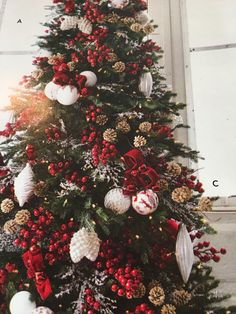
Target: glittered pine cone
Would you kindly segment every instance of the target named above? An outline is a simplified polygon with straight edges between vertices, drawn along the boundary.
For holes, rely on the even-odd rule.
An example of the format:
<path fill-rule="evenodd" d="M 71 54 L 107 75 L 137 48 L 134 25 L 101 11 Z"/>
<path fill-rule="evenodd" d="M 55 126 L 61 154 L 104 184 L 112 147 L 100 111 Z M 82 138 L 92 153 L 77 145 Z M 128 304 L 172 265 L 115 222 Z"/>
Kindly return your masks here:
<path fill-rule="evenodd" d="M 9 213 L 13 210 L 14 206 L 14 203 L 12 199 L 7 198 L 3 200 L 1 204 L 1 211 L 4 213 Z"/>
<path fill-rule="evenodd" d="M 191 293 L 183 289 L 179 290 L 176 289 L 172 294 L 171 298 L 174 305 L 179 306 L 183 306 L 187 304 L 188 304 L 192 297 Z"/>
<path fill-rule="evenodd" d="M 162 306 L 161 311 L 160 313 L 163 314 L 176 314 L 176 310 L 175 306 L 174 306 L 170 304 L 166 304 Z"/>
<path fill-rule="evenodd" d="M 201 211 L 211 211 L 212 209 L 213 203 L 211 199 L 207 197 L 203 197 L 201 198 L 200 199 L 198 205 L 196 208 L 196 210 Z"/>
<path fill-rule="evenodd" d="M 147 143 L 147 141 L 145 137 L 138 135 L 139 136 L 135 136 L 134 139 L 134 146 L 138 148 L 139 147 L 145 146 Z"/>
<path fill-rule="evenodd" d="M 174 161 L 172 161 L 168 163 L 167 168 L 167 172 L 173 176 L 175 177 L 180 175 L 182 171 L 182 169 L 180 165 Z"/>
<path fill-rule="evenodd" d="M 118 22 L 120 18 L 119 15 L 116 14 L 116 13 L 112 13 L 110 14 L 106 17 L 106 21 L 110 23 L 117 23 Z"/>
<path fill-rule="evenodd" d="M 130 27 L 130 29 L 134 32 L 140 32 L 142 29 L 142 25 L 138 23 L 133 23 Z"/>
<path fill-rule="evenodd" d="M 163 304 L 165 300 L 165 293 L 163 289 L 160 285 L 158 285 L 154 287 L 150 290 L 149 295 L 149 297 L 148 297 L 151 303 L 155 305 L 155 306 L 159 306 Z"/>
<path fill-rule="evenodd" d="M 183 203 L 187 201 L 192 198 L 193 193 L 191 189 L 190 189 L 186 186 L 181 186 L 183 187 L 176 188 L 172 193 L 172 200 L 173 200 L 178 203 Z"/>
<path fill-rule="evenodd" d="M 149 34 L 153 33 L 155 29 L 153 25 L 151 24 L 146 24 L 143 28 L 144 33 L 148 35 Z"/>
<path fill-rule="evenodd" d="M 108 54 L 108 61 L 111 62 L 116 62 L 118 60 L 118 56 L 114 53 L 112 52 Z"/>
<path fill-rule="evenodd" d="M 134 24 L 135 23 L 135 19 L 131 17 L 126 17 L 121 20 L 124 24 L 129 25 Z"/>
<path fill-rule="evenodd" d="M 108 120 L 108 117 L 105 115 L 98 115 L 96 118 L 96 122 L 98 125 L 102 125 L 101 126 L 106 124 Z"/>
<path fill-rule="evenodd" d="M 30 220 L 31 216 L 30 212 L 27 210 L 23 210 L 25 209 L 18 211 L 15 216 L 15 222 L 19 225 L 23 225 L 25 224 Z"/>
<path fill-rule="evenodd" d="M 121 73 L 125 71 L 126 67 L 124 62 L 120 61 L 119 61 L 115 63 L 112 67 L 115 72 Z"/>
<path fill-rule="evenodd" d="M 3 230 L 8 234 L 15 234 L 18 230 L 19 226 L 17 224 L 15 220 L 11 219 L 11 220 L 6 221 L 3 227 Z"/>
<path fill-rule="evenodd" d="M 152 123 L 148 122 L 142 122 L 139 126 L 139 130 L 144 133 L 149 133 L 151 131 L 152 127 Z"/>
<path fill-rule="evenodd" d="M 123 121 L 118 122 L 116 126 L 116 130 L 117 129 L 124 133 L 128 133 L 131 129 L 130 125 L 129 124 L 126 120 L 121 120 Z"/>
<path fill-rule="evenodd" d="M 108 142 L 112 143 L 116 142 L 117 138 L 117 134 L 115 130 L 111 128 L 108 128 L 103 134 L 103 139 L 107 141 Z"/>
<path fill-rule="evenodd" d="M 138 288 L 134 291 L 132 296 L 134 297 L 132 298 L 140 298 L 144 297 L 144 296 L 146 292 L 146 288 L 144 284 L 142 283 L 141 282 L 138 286 Z"/>
<path fill-rule="evenodd" d="M 55 54 L 57 55 L 53 55 L 48 57 L 48 64 L 52 65 L 56 65 L 58 63 L 62 62 L 64 59 L 64 55 L 59 53 Z"/>
<path fill-rule="evenodd" d="M 160 179 L 158 182 L 159 187 L 161 191 L 167 190 L 169 186 L 167 180 L 163 179 Z"/>

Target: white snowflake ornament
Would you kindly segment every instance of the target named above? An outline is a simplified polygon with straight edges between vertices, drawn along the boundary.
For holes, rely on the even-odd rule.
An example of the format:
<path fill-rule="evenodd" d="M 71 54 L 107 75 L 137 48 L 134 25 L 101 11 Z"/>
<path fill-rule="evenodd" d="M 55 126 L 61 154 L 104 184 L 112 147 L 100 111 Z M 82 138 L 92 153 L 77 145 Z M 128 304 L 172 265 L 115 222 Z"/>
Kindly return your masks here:
<path fill-rule="evenodd" d="M 100 241 L 96 232 L 94 231 L 90 231 L 85 228 L 83 228 L 74 234 L 71 240 L 70 245 L 70 255 L 71 259 L 74 263 L 78 263 L 79 262 L 85 257 L 91 261 L 95 261 L 98 255 L 100 247 Z"/>
<path fill-rule="evenodd" d="M 132 206 L 136 212 L 142 215 L 148 215 L 152 213 L 157 209 L 159 202 L 159 200 L 157 194 L 150 189 L 146 190 L 144 190 L 138 193 L 137 194 L 137 195 L 132 197 Z"/>
<path fill-rule="evenodd" d="M 14 187 L 15 195 L 18 201 L 20 207 L 24 206 L 24 205 L 30 198 L 33 195 L 34 191 L 35 184 L 34 179 L 34 174 L 32 170 L 31 166 L 28 162 L 25 167 L 19 174 L 15 179 L 14 183 Z"/>

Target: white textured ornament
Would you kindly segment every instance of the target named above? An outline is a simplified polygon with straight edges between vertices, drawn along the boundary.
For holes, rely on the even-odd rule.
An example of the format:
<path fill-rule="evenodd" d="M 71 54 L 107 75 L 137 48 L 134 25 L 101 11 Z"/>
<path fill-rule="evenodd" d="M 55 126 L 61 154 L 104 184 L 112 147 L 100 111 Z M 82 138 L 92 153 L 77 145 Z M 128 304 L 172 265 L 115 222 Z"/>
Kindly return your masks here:
<path fill-rule="evenodd" d="M 84 18 L 80 18 L 78 22 L 78 27 L 80 31 L 86 34 L 91 34 L 92 32 L 92 28 L 93 28 L 92 24 L 88 19 Z"/>
<path fill-rule="evenodd" d="M 115 189 L 111 189 L 106 195 L 104 201 L 104 206 L 109 209 L 110 209 L 117 214 L 122 214 L 126 212 L 130 208 L 131 204 L 131 197 L 127 195 L 124 194 L 122 188 L 113 188 Z"/>
<path fill-rule="evenodd" d="M 63 21 L 61 22 L 60 29 L 63 31 L 70 30 L 76 28 L 79 23 L 80 19 L 76 16 L 63 16 Z"/>
<path fill-rule="evenodd" d="M 90 231 L 85 228 L 83 228 L 74 234 L 71 240 L 70 245 L 70 254 L 71 260 L 75 263 L 76 263 L 80 262 L 83 257 L 85 257 L 91 261 L 95 261 L 98 255 L 100 247 L 100 241 L 96 232 L 94 231 Z"/>
<path fill-rule="evenodd" d="M 82 75 L 86 77 L 86 81 L 85 86 L 88 87 L 92 87 L 96 85 L 97 81 L 97 77 L 95 73 L 91 71 L 84 71 L 79 74 Z"/>
<path fill-rule="evenodd" d="M 144 190 L 138 193 L 137 194 L 137 195 L 132 197 L 132 205 L 135 211 L 140 214 L 143 215 L 148 215 L 152 213 L 157 209 L 159 202 L 159 200 L 157 194 L 150 189 L 146 190 Z"/>
<path fill-rule="evenodd" d="M 176 258 L 179 269 L 184 283 L 187 283 L 188 280 L 191 272 L 194 261 L 193 244 L 190 236 L 185 225 L 181 223 L 181 225 L 178 232 L 176 244 Z"/>
<path fill-rule="evenodd" d="M 28 162 L 25 167 L 19 174 L 15 179 L 14 183 L 14 187 L 15 195 L 18 201 L 20 207 L 22 207 L 30 198 L 33 195 L 34 191 L 35 182 L 34 181 L 34 174 L 32 170 L 31 166 Z"/>
<path fill-rule="evenodd" d="M 148 14 L 144 11 L 141 11 L 135 14 L 135 20 L 139 23 L 143 25 L 147 24 L 149 22 L 150 18 Z"/>
<path fill-rule="evenodd" d="M 129 0 L 110 0 L 111 6 L 114 8 L 118 9 L 122 9 L 128 5 L 129 4 Z"/>
<path fill-rule="evenodd" d="M 71 85 L 67 85 L 65 86 L 61 86 L 58 90 L 57 95 L 57 99 L 60 104 L 65 105 L 71 105 L 75 103 L 78 99 L 79 97 L 77 88 Z"/>
<path fill-rule="evenodd" d="M 27 291 L 21 291 L 17 293 L 12 297 L 12 298 L 9 306 L 11 314 L 32 314 L 32 311 L 36 308 L 36 304 L 33 300 L 32 302 L 32 295 Z"/>
<path fill-rule="evenodd" d="M 51 100 L 56 100 L 57 98 L 57 94 L 60 87 L 60 85 L 56 84 L 55 83 L 51 81 L 52 82 L 49 82 L 46 86 L 44 90 L 44 92 L 47 98 L 49 98 Z"/>
<path fill-rule="evenodd" d="M 54 314 L 54 313 L 50 308 L 41 306 L 42 307 L 37 307 L 37 308 L 33 310 L 31 314 Z"/>
<path fill-rule="evenodd" d="M 153 81 L 152 74 L 149 72 L 142 74 L 140 78 L 140 82 L 139 87 L 140 92 L 144 94 L 146 97 L 150 97 L 150 96 L 152 92 L 153 85 Z"/>

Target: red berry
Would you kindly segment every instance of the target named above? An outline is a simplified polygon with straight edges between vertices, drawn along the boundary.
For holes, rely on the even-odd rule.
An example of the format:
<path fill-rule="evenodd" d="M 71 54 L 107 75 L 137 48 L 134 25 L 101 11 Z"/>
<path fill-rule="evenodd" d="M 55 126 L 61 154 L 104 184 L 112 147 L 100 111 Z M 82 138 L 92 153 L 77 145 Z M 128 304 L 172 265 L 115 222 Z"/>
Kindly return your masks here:
<path fill-rule="evenodd" d="M 120 296 L 124 296 L 125 292 L 124 293 L 124 289 L 119 289 L 117 293 L 119 297 Z"/>
<path fill-rule="evenodd" d="M 220 256 L 215 255 L 214 257 L 213 255 L 213 261 L 215 262 L 219 262 L 220 260 Z"/>

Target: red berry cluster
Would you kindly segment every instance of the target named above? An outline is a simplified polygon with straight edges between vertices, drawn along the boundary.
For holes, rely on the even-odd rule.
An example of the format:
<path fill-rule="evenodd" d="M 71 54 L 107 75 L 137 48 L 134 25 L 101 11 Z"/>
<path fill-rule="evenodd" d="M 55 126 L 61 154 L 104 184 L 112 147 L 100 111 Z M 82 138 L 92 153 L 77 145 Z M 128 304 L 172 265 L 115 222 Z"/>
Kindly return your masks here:
<path fill-rule="evenodd" d="M 9 172 L 10 171 L 9 168 L 5 167 L 0 167 L 0 177 L 2 177 L 6 176 Z"/>
<path fill-rule="evenodd" d="M 98 63 L 102 63 L 104 60 L 108 60 L 109 58 L 109 54 L 111 51 L 112 50 L 105 45 L 101 45 L 97 43 L 96 45 L 96 49 L 95 50 L 91 49 L 88 49 L 87 54 L 87 61 L 92 65 L 90 66 L 95 67 Z"/>
<path fill-rule="evenodd" d="M 99 313 L 99 310 L 101 306 L 101 304 L 100 302 L 96 300 L 96 295 L 91 288 L 86 288 L 85 291 L 85 302 L 81 304 L 81 309 L 83 312 L 84 313 L 90 314 Z"/>
<path fill-rule="evenodd" d="M 16 129 L 15 124 L 11 123 L 7 123 L 5 126 L 5 129 L 1 131 L 0 132 L 0 136 L 9 137 L 15 134 L 16 133 Z"/>
<path fill-rule="evenodd" d="M 9 196 L 11 199 L 11 197 L 14 193 L 14 187 L 12 183 L 6 183 L 8 184 L 1 185 L 0 188 L 0 194 L 4 194 L 5 196 Z M 12 198 L 14 198 L 13 196 Z"/>
<path fill-rule="evenodd" d="M 48 67 L 48 57 L 37 57 L 33 60 L 32 64 L 33 62 L 33 65 L 36 65 L 40 67 L 40 68 L 44 68 Z"/>
<path fill-rule="evenodd" d="M 52 213 L 42 207 L 38 207 L 40 208 L 35 208 L 33 211 L 34 218 L 28 221 L 27 225 L 21 228 L 20 232 L 19 233 L 19 237 L 14 240 L 14 245 L 19 246 L 24 249 L 27 249 L 33 245 L 43 241 L 45 238 L 48 228 L 52 223 L 54 219 Z"/>
<path fill-rule="evenodd" d="M 69 249 L 69 245 L 72 237 L 78 227 L 76 223 L 72 220 L 70 220 L 66 223 L 61 224 L 60 229 L 55 231 L 54 231 L 50 237 L 49 244 L 47 248 L 48 253 L 46 253 L 45 258 L 48 262 L 50 266 L 54 264 L 58 261 L 65 260 L 65 259 L 68 255 Z"/>
<path fill-rule="evenodd" d="M 107 29 L 109 28 L 103 27 L 98 27 L 94 29 L 91 35 L 88 36 L 88 39 L 93 42 L 98 42 L 102 39 L 103 39 L 107 38 L 109 30 Z"/>
<path fill-rule="evenodd" d="M 157 43 L 152 40 L 149 40 L 147 41 L 142 44 L 140 49 L 143 51 L 150 52 L 156 51 L 160 51 L 161 49 L 161 47 L 156 44 Z"/>
<path fill-rule="evenodd" d="M 134 311 L 128 310 L 124 313 L 127 314 L 139 314 L 143 313 L 148 314 L 154 314 L 155 312 L 147 303 L 143 303 L 139 305 L 136 305 L 136 306 Z"/>
<path fill-rule="evenodd" d="M 127 73 L 131 75 L 137 75 L 138 71 L 140 71 L 140 65 L 136 62 L 129 62 L 128 64 L 127 62 L 126 71 Z"/>
<path fill-rule="evenodd" d="M 118 296 L 126 296 L 127 300 L 132 298 L 139 287 L 140 283 L 142 283 L 143 279 L 142 273 L 139 269 L 131 267 L 132 266 L 127 266 L 125 267 L 119 267 L 117 271 L 114 274 L 114 276 L 117 281 L 117 283 L 112 284 L 111 289 L 113 292 L 117 293 Z"/>
<path fill-rule="evenodd" d="M 65 5 L 65 13 L 70 13 L 74 12 L 75 8 L 75 0 L 66 0 Z"/>
<path fill-rule="evenodd" d="M 149 68 L 153 65 L 153 59 L 151 57 L 147 57 L 143 60 L 143 64 Z"/>
<path fill-rule="evenodd" d="M 101 132 L 97 130 L 95 126 L 91 126 L 89 127 L 84 129 L 82 132 L 81 142 L 84 143 L 88 142 L 86 143 L 92 144 L 99 143 L 101 140 L 101 136 L 102 136 Z"/>
<path fill-rule="evenodd" d="M 98 114 L 101 114 L 102 110 L 101 107 L 99 107 L 92 103 L 92 105 L 91 103 L 86 111 L 86 121 L 88 122 L 93 121 L 91 122 L 95 122 Z"/>
<path fill-rule="evenodd" d="M 177 186 L 181 186 L 185 185 L 191 189 L 192 189 L 200 193 L 203 193 L 204 191 L 204 189 L 202 187 L 203 184 L 197 180 L 196 182 L 197 177 L 193 175 L 190 175 L 190 177 L 188 171 L 186 168 L 182 168 L 182 172 L 180 176 L 177 178 L 177 182 L 176 184 Z"/>
<path fill-rule="evenodd" d="M 48 169 L 49 173 L 53 176 L 55 176 L 59 173 L 61 173 L 68 169 L 70 167 L 71 163 L 68 161 L 60 161 L 62 162 L 54 163 L 50 163 L 48 167 Z"/>
<path fill-rule="evenodd" d="M 83 176 L 79 175 L 78 171 L 73 171 L 72 173 L 68 174 L 65 175 L 65 179 L 69 182 L 67 183 L 73 183 L 79 186 L 82 191 L 86 191 L 88 187 L 87 185 L 89 180 L 89 177 L 87 176 Z"/>
<path fill-rule="evenodd" d="M 63 134 L 60 130 L 59 128 L 55 127 L 48 127 L 50 128 L 46 128 L 45 131 L 46 136 L 49 141 L 55 141 L 61 139 Z"/>
<path fill-rule="evenodd" d="M 35 158 L 35 149 L 33 145 L 32 144 L 28 144 L 26 147 L 25 151 L 26 151 L 27 158 L 30 160 L 34 160 Z"/>
<path fill-rule="evenodd" d="M 218 250 L 214 247 L 210 247 L 210 242 L 206 241 L 202 241 L 204 242 L 199 242 L 194 248 L 194 254 L 203 262 L 207 262 L 211 260 L 215 261 L 213 262 L 218 262 L 220 261 L 220 257 L 219 254 L 223 254 L 222 255 L 226 254 L 226 249 L 224 248 L 220 248 L 222 249 Z"/>
<path fill-rule="evenodd" d="M 83 9 L 85 13 L 85 17 L 93 23 L 101 22 L 104 19 L 105 15 L 101 13 L 101 12 L 96 4 L 92 3 L 91 2 L 90 0 L 86 0 L 85 4 L 84 5 Z"/>
<path fill-rule="evenodd" d="M 157 135 L 161 137 L 163 137 L 172 138 L 173 136 L 173 135 L 172 131 L 170 127 L 166 125 L 162 125 L 158 123 L 153 123 L 153 130 L 156 131 Z"/>
<path fill-rule="evenodd" d="M 118 154 L 118 152 L 115 145 L 103 140 L 102 143 L 102 145 L 95 144 L 92 149 L 92 153 L 93 161 L 94 166 L 98 166 L 100 160 L 105 166 L 107 164 L 108 160 L 115 158 Z"/>

